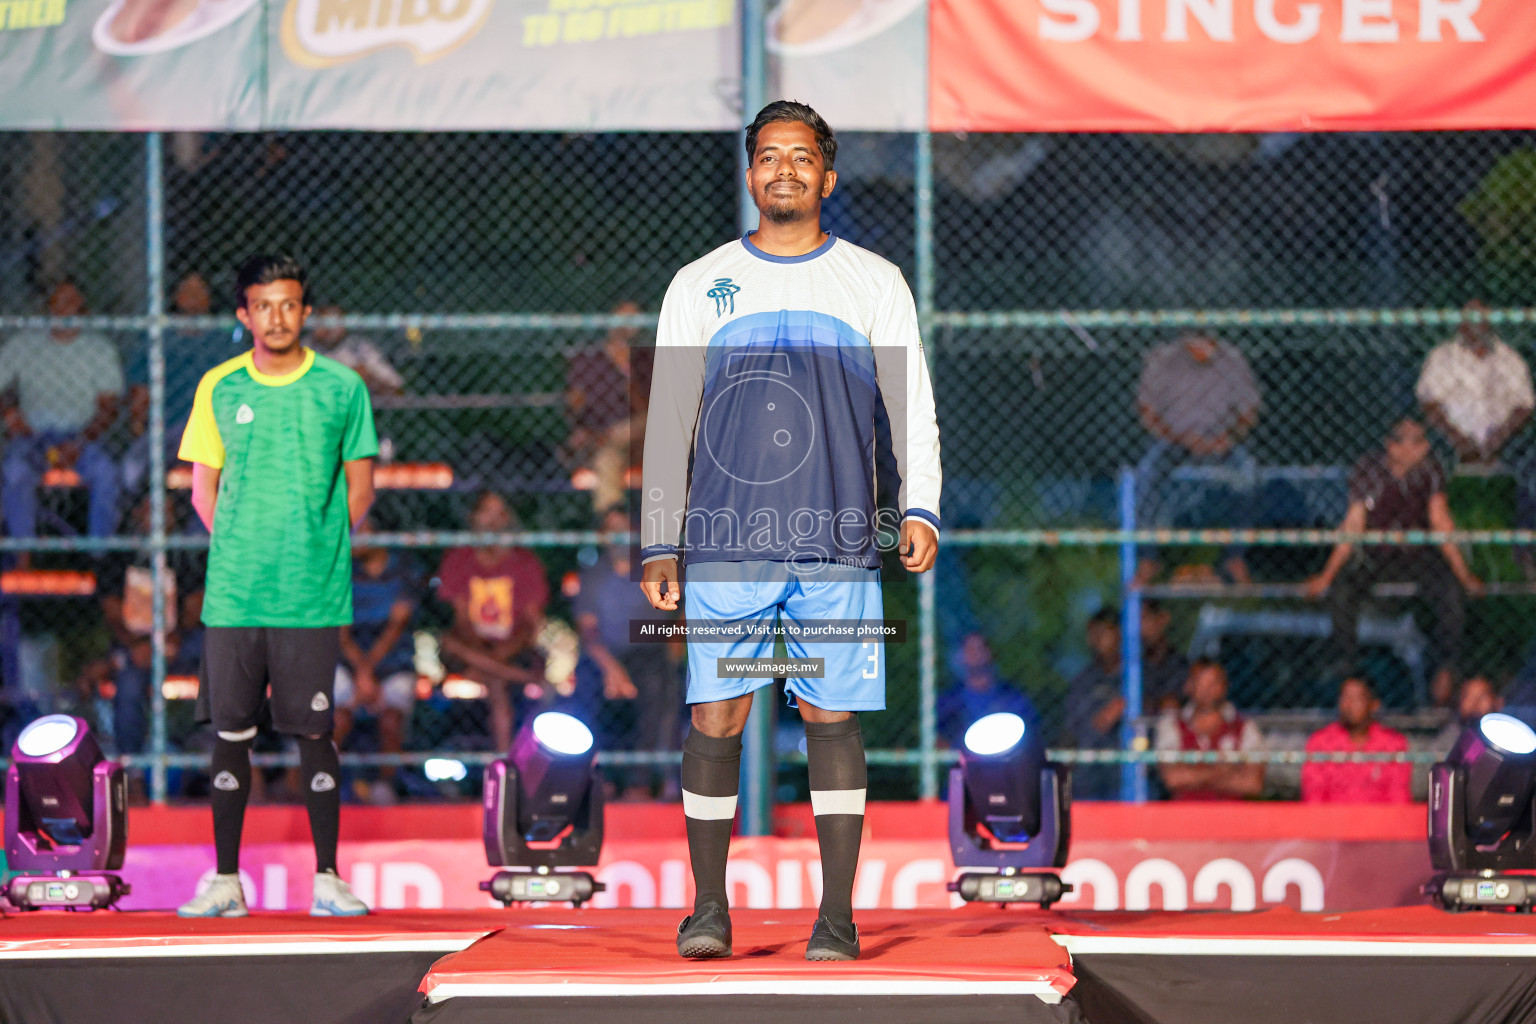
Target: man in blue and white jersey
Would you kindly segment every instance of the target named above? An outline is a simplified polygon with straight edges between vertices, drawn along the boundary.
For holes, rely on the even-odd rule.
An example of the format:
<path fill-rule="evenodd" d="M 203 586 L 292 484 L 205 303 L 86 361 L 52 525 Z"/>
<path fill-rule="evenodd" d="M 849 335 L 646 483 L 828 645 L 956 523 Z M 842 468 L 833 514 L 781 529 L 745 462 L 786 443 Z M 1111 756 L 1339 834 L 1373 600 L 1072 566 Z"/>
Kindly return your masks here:
<path fill-rule="evenodd" d="M 772 683 L 772 673 L 739 661 L 772 655 L 774 637 L 762 627 L 780 622 L 790 659 L 821 662 L 820 671 L 787 674 L 786 687 L 805 722 L 811 793 L 822 857 L 823 898 L 805 956 L 812 960 L 854 960 L 860 949 L 851 907 L 868 775 L 857 713 L 885 706 L 885 660 L 879 625 L 883 623 L 874 464 L 877 411 L 884 406 L 901 481 L 898 498 L 901 563 L 914 574 L 931 569 L 938 547 L 940 476 L 938 429 L 912 296 L 898 267 L 821 229 L 820 207 L 836 185 L 834 134 L 817 112 L 802 104 L 779 101 L 763 109 L 747 129 L 748 185 L 762 218 L 759 229 L 714 251 L 677 273 L 662 305 L 643 463 L 642 586 L 653 607 L 687 609 L 691 730 L 683 748 L 682 788 L 696 894 L 694 911 L 678 928 L 677 951 L 689 958 L 728 956 L 732 945 L 724 874 L 738 791 L 741 739 L 755 689 Z M 679 558 L 688 564 L 686 590 L 681 585 Z"/>

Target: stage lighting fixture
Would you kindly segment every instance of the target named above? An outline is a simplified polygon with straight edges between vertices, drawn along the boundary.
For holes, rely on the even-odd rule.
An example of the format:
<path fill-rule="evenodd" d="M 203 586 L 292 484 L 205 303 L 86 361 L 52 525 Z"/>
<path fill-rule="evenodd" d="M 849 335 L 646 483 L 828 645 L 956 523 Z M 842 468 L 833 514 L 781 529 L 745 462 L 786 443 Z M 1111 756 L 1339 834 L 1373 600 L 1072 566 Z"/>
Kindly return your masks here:
<path fill-rule="evenodd" d="M 1428 813 L 1431 862 L 1437 873 L 1423 890 L 1446 910 L 1509 908 L 1528 910 L 1536 903 L 1536 876 L 1508 873 L 1515 871 L 1536 871 L 1536 731 L 1518 718 L 1492 712 L 1465 729 L 1446 760 L 1431 767 Z"/>
<path fill-rule="evenodd" d="M 5 848 L 9 868 L 18 873 L 5 888 L 10 903 L 25 910 L 53 907 L 93 909 L 112 905 L 131 890 L 114 872 L 122 866 L 126 848 L 127 810 L 126 775 L 122 766 L 105 758 L 85 722 L 77 717 L 55 714 L 37 719 L 22 730 L 12 750 L 5 800 Z"/>
<path fill-rule="evenodd" d="M 956 868 L 988 868 L 986 872 L 963 872 L 947 887 L 967 901 L 1037 904 L 1046 908 L 1071 889 L 1054 870 L 1065 866 L 1070 835 L 1070 775 L 1066 766 L 1046 761 L 1042 743 L 1027 722 L 1015 713 L 996 713 L 981 718 L 967 729 L 960 749 L 960 765 L 950 770 L 948 795 L 950 844 Z"/>
<path fill-rule="evenodd" d="M 588 872 L 567 869 L 597 864 L 603 839 L 603 784 L 594 764 L 595 746 L 592 731 L 576 717 L 558 712 L 543 712 L 524 725 L 515 738 L 509 756 L 487 765 L 484 778 L 484 839 L 489 865 L 507 867 L 479 886 L 504 904 L 529 901 L 568 901 L 579 906 L 605 887 Z"/>

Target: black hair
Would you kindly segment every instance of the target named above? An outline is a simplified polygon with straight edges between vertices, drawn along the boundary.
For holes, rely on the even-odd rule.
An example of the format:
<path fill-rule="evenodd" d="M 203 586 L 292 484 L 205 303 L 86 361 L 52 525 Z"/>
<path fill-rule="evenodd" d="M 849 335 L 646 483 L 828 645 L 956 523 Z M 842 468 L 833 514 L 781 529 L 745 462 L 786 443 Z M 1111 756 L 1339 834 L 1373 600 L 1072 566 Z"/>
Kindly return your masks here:
<path fill-rule="evenodd" d="M 1119 627 L 1121 623 L 1121 614 L 1118 609 L 1106 606 L 1098 610 L 1089 618 L 1088 623 L 1090 627 L 1094 625 L 1107 625 Z"/>
<path fill-rule="evenodd" d="M 1370 674 L 1362 668 L 1358 667 L 1348 670 L 1339 683 L 1340 693 L 1347 683 L 1354 682 L 1362 686 L 1371 697 L 1375 698 L 1379 696 Z"/>
<path fill-rule="evenodd" d="M 289 280 L 297 281 L 301 287 L 305 304 L 309 305 L 309 294 L 306 271 L 296 258 L 288 255 L 259 254 L 250 258 L 238 269 L 236 281 L 237 307 L 245 308 L 247 304 L 247 291 L 250 287 L 271 284 L 278 281 Z"/>
<path fill-rule="evenodd" d="M 1225 667 L 1218 659 L 1207 656 L 1202 656 L 1192 662 L 1188 675 L 1192 677 L 1202 671 L 1213 669 L 1221 671 L 1224 677 L 1226 673 Z"/>
<path fill-rule="evenodd" d="M 749 165 L 755 158 L 759 134 L 763 127 L 775 123 L 801 123 L 812 129 L 826 169 L 830 171 L 834 168 L 837 144 L 833 130 L 817 112 L 808 105 L 796 101 L 780 100 L 768 104 L 756 116 L 746 130 L 745 147 Z"/>

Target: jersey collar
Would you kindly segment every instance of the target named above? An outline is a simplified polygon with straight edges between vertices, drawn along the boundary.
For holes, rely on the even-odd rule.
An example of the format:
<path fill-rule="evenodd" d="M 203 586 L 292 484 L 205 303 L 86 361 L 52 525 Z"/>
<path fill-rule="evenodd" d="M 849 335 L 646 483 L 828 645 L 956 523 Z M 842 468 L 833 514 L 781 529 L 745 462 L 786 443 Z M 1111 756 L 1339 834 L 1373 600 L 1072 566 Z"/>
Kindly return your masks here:
<path fill-rule="evenodd" d="M 275 376 L 262 373 L 255 365 L 253 352 L 247 353 L 247 369 L 251 377 L 258 383 L 271 387 L 280 387 L 291 383 L 297 380 L 310 370 L 315 360 L 315 354 L 312 349 L 304 347 L 304 360 L 298 368 L 286 374 Z"/>
<path fill-rule="evenodd" d="M 795 256 L 779 256 L 766 253 L 755 245 L 751 239 L 751 232 L 742 237 L 741 242 L 746 251 L 756 257 L 768 262 L 780 264 L 795 264 L 813 260 L 830 250 L 837 240 L 835 234 L 829 233 L 827 239 L 815 249 L 807 253 Z"/>

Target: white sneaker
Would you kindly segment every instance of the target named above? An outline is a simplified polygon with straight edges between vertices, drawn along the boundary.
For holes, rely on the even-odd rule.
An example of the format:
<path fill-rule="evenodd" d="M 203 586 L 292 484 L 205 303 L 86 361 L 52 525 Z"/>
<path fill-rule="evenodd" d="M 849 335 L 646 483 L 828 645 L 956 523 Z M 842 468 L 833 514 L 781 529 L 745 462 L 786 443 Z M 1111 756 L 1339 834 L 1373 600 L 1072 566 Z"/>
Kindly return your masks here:
<path fill-rule="evenodd" d="M 342 916 L 346 917 L 367 915 L 370 909 L 352 891 L 349 885 L 332 871 L 318 872 L 314 877 L 313 898 L 310 915 L 319 917 Z"/>
<path fill-rule="evenodd" d="M 191 900 L 177 909 L 178 916 L 186 918 L 199 917 L 242 917 L 248 914 L 243 888 L 238 874 L 215 874 L 208 886 Z"/>

